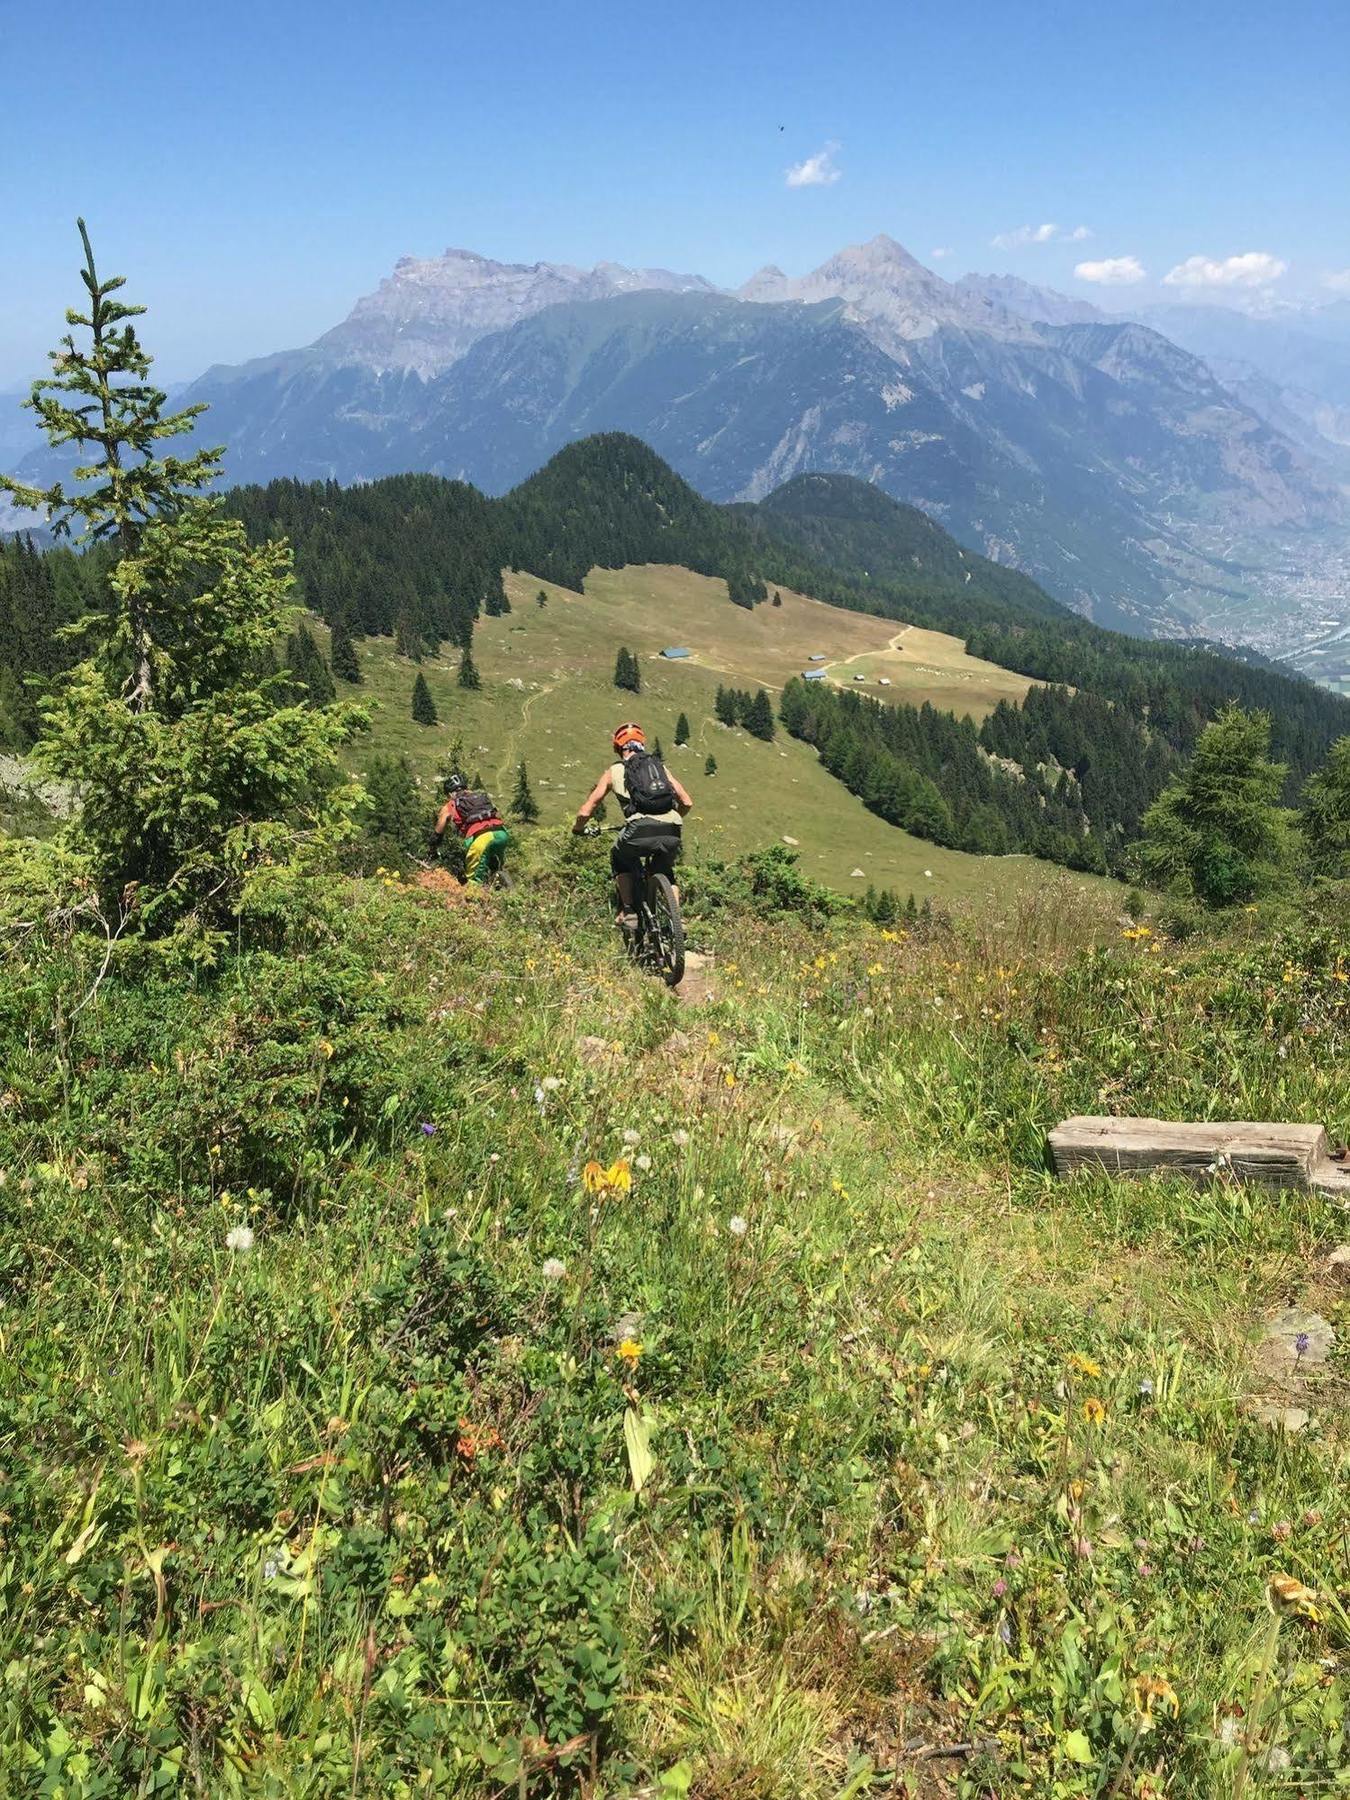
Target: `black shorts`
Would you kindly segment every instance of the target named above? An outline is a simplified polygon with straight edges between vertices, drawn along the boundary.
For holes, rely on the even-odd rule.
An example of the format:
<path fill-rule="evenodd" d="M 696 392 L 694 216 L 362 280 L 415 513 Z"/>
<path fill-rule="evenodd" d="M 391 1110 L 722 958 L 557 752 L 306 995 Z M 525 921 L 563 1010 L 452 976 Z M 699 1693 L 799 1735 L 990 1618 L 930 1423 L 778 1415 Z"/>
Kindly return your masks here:
<path fill-rule="evenodd" d="M 664 821 L 640 819 L 630 821 L 616 839 L 611 850 L 611 866 L 614 874 L 640 874 L 643 861 L 647 860 L 654 871 L 671 878 L 681 853 L 682 835 L 681 826 Z"/>

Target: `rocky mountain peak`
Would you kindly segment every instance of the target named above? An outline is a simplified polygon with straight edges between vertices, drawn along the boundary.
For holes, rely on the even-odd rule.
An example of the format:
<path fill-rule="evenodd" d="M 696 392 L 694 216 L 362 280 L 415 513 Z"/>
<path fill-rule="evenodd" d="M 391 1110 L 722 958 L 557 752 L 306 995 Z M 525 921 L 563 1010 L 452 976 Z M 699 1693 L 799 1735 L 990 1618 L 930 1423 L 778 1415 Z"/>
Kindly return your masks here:
<path fill-rule="evenodd" d="M 606 261 L 587 271 L 567 264 L 501 262 L 468 249 L 449 247 L 437 258 L 401 257 L 375 291 L 359 299 L 346 320 L 319 339 L 316 347 L 330 360 L 376 370 L 412 372 L 426 378 L 453 366 L 480 337 L 505 328 L 549 306 L 569 301 L 588 301 L 641 290 L 716 292 L 704 278 L 660 269 L 632 269 Z"/>

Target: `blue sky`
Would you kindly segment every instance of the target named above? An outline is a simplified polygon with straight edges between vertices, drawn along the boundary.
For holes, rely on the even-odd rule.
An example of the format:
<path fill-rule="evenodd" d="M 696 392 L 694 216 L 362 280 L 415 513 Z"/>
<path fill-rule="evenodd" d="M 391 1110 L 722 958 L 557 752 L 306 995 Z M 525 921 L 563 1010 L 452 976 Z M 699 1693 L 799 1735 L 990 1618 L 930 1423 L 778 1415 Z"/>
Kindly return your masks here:
<path fill-rule="evenodd" d="M 6 222 L 0 266 L 0 387 L 35 375 L 76 292 L 74 215 L 86 214 L 101 260 L 153 308 L 145 333 L 167 377 L 313 339 L 405 254 L 463 246 L 506 259 L 656 263 L 736 284 L 765 261 L 801 271 L 843 245 L 885 230 L 944 272 L 1003 269 L 1105 301 L 1325 293 L 1326 278 L 1350 267 L 1350 12 L 1343 0 L 1059 2 L 1055 0 L 682 1 L 669 7 L 595 0 L 348 4 L 341 0 L 254 0 L 192 8 L 150 0 L 117 10 L 77 0 L 58 11 L 8 9 L 0 152 Z M 830 180 L 789 187 L 784 175 L 831 146 Z M 1074 275 L 1083 262 L 1129 277 L 1134 257 L 1145 279 L 1103 286 Z M 995 248 L 991 240 L 1054 224 L 1057 234 Z M 1154 285 L 1193 257 L 1191 285 Z M 1254 252 L 1272 263 L 1236 265 L 1226 259 Z"/>

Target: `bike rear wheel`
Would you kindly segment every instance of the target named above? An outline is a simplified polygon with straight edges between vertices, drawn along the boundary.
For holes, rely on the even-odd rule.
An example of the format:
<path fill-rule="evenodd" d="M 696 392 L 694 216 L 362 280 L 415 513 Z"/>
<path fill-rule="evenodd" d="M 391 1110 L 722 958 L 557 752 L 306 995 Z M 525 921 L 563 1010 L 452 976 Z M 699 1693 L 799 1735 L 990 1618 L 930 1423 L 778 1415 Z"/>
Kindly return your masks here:
<path fill-rule="evenodd" d="M 684 933 L 679 903 L 670 880 L 662 873 L 650 873 L 647 880 L 645 898 L 647 949 L 652 967 L 671 988 L 677 986 L 683 978 L 685 963 Z"/>

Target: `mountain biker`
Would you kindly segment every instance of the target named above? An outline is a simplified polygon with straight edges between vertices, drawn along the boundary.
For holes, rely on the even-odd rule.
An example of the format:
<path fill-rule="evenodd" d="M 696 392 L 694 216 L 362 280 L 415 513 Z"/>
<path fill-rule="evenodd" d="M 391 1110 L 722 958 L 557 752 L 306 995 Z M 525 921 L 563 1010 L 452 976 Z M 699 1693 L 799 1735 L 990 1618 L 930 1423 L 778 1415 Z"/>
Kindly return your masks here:
<path fill-rule="evenodd" d="M 477 885 L 485 885 L 490 875 L 502 867 L 505 851 L 510 842 L 510 834 L 495 804 L 485 792 L 471 790 L 464 775 L 455 770 L 445 779 L 446 799 L 438 815 L 429 844 L 429 854 L 434 858 L 445 830 L 452 829 L 462 842 L 465 858 L 465 881 Z"/>
<path fill-rule="evenodd" d="M 637 925 L 633 877 L 641 872 L 644 857 L 654 869 L 674 882 L 674 867 L 681 853 L 682 821 L 694 805 L 689 794 L 658 758 L 647 751 L 645 735 L 639 725 L 626 721 L 615 730 L 612 741 L 617 760 L 606 769 L 577 813 L 572 831 L 579 835 L 585 831 L 596 808 L 612 792 L 624 813 L 626 822 L 611 850 L 611 864 L 620 903 L 618 922 L 625 930 L 634 931 Z"/>

